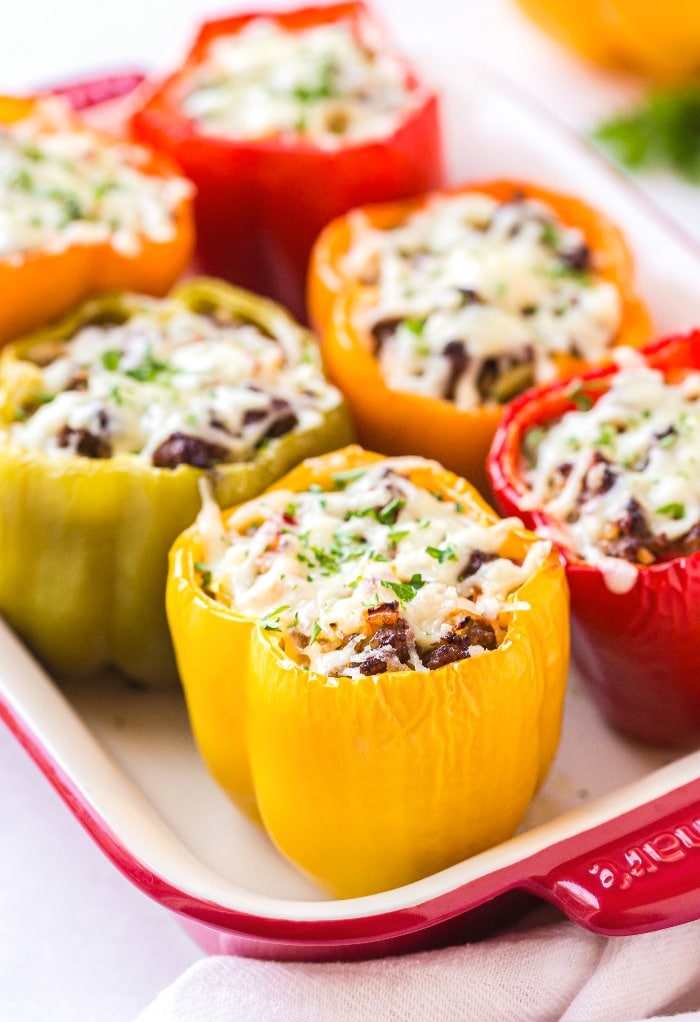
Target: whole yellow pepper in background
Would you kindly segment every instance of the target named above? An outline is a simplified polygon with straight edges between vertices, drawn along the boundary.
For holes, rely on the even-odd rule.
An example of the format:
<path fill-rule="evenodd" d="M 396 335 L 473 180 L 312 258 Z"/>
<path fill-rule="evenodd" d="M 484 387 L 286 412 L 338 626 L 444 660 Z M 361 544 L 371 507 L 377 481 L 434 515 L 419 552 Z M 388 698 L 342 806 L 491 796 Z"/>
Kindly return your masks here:
<path fill-rule="evenodd" d="M 700 70 L 700 3 L 696 0 L 584 0 L 517 0 L 518 6 L 546 32 L 563 44 L 592 61 L 613 68 L 631 71 L 660 82 L 680 82 L 694 77 Z"/>

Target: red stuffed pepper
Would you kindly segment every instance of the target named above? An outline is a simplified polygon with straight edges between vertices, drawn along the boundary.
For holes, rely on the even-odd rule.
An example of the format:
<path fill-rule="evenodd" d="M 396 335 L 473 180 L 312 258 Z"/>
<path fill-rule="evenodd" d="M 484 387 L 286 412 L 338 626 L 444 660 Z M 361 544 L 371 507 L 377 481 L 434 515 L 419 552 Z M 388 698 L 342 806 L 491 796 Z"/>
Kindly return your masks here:
<path fill-rule="evenodd" d="M 391 53 L 381 30 L 359 2 L 282 12 L 240 15 L 204 23 L 182 67 L 163 81 L 132 119 L 133 134 L 174 158 L 196 185 L 199 268 L 276 297 L 301 315 L 307 259 L 314 239 L 327 222 L 358 204 L 408 196 L 441 185 L 443 173 L 437 96 L 419 81 L 407 62 Z"/>
<path fill-rule="evenodd" d="M 683 746 L 696 744 L 700 736 L 700 477 L 700 331 L 689 335 L 663 340 L 639 353 L 620 354 L 617 366 L 584 375 L 574 381 L 527 393 L 510 407 L 495 437 L 489 460 L 489 472 L 498 505 L 505 514 L 517 513 L 528 526 L 555 540 L 565 560 L 572 599 L 574 661 L 613 727 L 646 741 Z"/>

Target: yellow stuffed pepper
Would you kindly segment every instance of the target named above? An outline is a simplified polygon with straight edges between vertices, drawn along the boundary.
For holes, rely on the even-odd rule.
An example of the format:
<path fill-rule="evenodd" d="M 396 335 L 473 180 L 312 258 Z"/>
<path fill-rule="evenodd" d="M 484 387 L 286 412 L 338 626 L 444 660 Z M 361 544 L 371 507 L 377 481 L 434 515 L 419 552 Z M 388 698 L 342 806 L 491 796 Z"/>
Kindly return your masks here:
<path fill-rule="evenodd" d="M 125 294 L 92 300 L 54 326 L 4 348 L 0 364 L 0 611 L 46 665 L 60 674 L 89 674 L 111 664 L 145 684 L 165 683 L 177 679 L 164 609 L 168 549 L 177 534 L 191 522 L 199 507 L 198 482 L 206 475 L 218 500 L 227 505 L 254 496 L 304 457 L 334 448 L 351 438 L 342 398 L 323 378 L 314 339 L 276 304 L 216 281 L 192 280 L 163 300 Z"/>
<path fill-rule="evenodd" d="M 511 836 L 545 775 L 557 747 L 568 660 L 568 591 L 557 555 L 515 519 L 500 520 L 468 483 L 432 462 L 413 457 L 387 459 L 353 446 L 303 463 L 258 498 L 221 514 L 207 501 L 196 522 L 172 546 L 167 593 L 168 616 L 194 733 L 212 775 L 242 810 L 263 825 L 281 852 L 338 897 L 361 896 L 414 881 Z"/>
<path fill-rule="evenodd" d="M 0 345 L 64 313 L 80 301 L 98 292 L 126 289 L 162 296 L 190 261 L 194 240 L 191 184 L 177 175 L 169 163 L 146 149 L 100 133 L 84 125 L 63 100 L 57 98 L 27 99 L 0 96 L 0 147 L 3 157 L 0 169 L 0 212 L 3 222 L 3 237 L 0 246 Z"/>

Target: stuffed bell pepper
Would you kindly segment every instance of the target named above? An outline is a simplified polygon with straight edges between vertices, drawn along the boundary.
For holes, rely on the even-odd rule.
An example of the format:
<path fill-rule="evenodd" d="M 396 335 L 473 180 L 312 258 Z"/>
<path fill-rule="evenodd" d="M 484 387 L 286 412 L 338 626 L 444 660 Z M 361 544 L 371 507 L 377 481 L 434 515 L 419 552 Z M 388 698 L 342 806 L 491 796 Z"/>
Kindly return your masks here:
<path fill-rule="evenodd" d="M 193 249 L 192 186 L 159 157 L 141 147 L 101 134 L 81 123 L 66 101 L 57 97 L 33 99 L 0 97 L 0 344 L 54 318 L 94 293 L 127 288 L 162 296 L 187 265 Z"/>
<path fill-rule="evenodd" d="M 310 318 L 320 334 L 326 369 L 347 398 L 362 444 L 387 453 L 417 453 L 440 460 L 488 494 L 484 461 L 504 404 L 531 385 L 572 374 L 583 365 L 605 361 L 615 344 L 640 344 L 650 336 L 647 313 L 632 292 L 632 261 L 621 234 L 601 215 L 583 202 L 529 184 L 494 181 L 468 185 L 402 203 L 378 205 L 354 211 L 328 226 L 314 247 L 309 283 Z"/>
<path fill-rule="evenodd" d="M 320 7 L 233 16 L 204 24 L 183 66 L 157 88 L 132 120 L 134 134 L 176 160 L 197 186 L 196 206 L 199 268 L 273 296 L 302 316 L 307 260 L 313 241 L 326 223 L 355 205 L 410 195 L 442 184 L 442 158 L 436 94 L 418 80 L 407 61 L 391 52 L 382 30 L 358 1 Z"/>
<path fill-rule="evenodd" d="M 212 775 L 247 814 L 261 822 L 281 852 L 338 897 L 359 896 L 405 884 L 450 865 L 512 835 L 546 772 L 557 747 L 568 660 L 568 595 L 562 567 L 550 544 L 521 529 L 518 519 L 499 520 L 468 483 L 432 462 L 416 457 L 388 459 L 353 446 L 303 463 L 260 497 L 220 514 L 216 505 L 205 503 L 197 522 L 176 541 L 171 552 L 167 599 L 168 616 L 195 736 Z"/>
<path fill-rule="evenodd" d="M 199 505 L 198 484 L 206 475 L 217 499 L 226 505 L 252 497 L 307 455 L 323 452 L 348 441 L 349 429 L 341 395 L 323 379 L 313 338 L 274 303 L 215 281 L 192 280 L 161 300 L 126 293 L 93 299 L 56 325 L 4 348 L 0 365 L 0 612 L 49 668 L 60 674 L 88 674 L 111 664 L 144 684 L 177 680 L 164 605 L 168 550 L 176 535 L 192 521 Z"/>
<path fill-rule="evenodd" d="M 619 351 L 619 365 L 526 395 L 509 410 L 496 436 L 489 465 L 494 493 L 504 513 L 517 513 L 529 527 L 555 540 L 564 556 L 572 597 L 574 660 L 610 722 L 618 729 L 643 740 L 681 746 L 696 745 L 700 737 L 700 476 L 700 333 L 659 342 L 642 353 Z"/>

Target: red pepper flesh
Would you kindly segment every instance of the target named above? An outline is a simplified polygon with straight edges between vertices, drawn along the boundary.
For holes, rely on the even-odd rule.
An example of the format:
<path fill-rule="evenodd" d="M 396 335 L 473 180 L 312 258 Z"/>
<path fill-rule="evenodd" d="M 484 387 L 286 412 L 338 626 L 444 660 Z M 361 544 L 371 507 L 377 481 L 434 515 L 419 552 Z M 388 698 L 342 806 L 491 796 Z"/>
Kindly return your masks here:
<path fill-rule="evenodd" d="M 645 741 L 683 747 L 697 746 L 700 738 L 700 552 L 645 566 L 638 565 L 637 579 L 629 593 L 615 594 L 607 587 L 602 570 L 581 560 L 569 547 L 552 520 L 541 510 L 527 507 L 527 488 L 522 476 L 521 454 L 523 437 L 530 426 L 547 424 L 575 407 L 568 382 L 528 392 L 510 406 L 496 434 L 488 460 L 488 471 L 500 513 L 518 515 L 528 528 L 553 536 L 564 560 L 571 592 L 573 660 L 608 721 L 618 730 Z M 667 375 L 682 370 L 700 370 L 700 330 L 687 335 L 670 337 L 643 349 L 648 364 Z M 580 376 L 581 391 L 595 401 L 618 368 L 610 367 Z"/>

